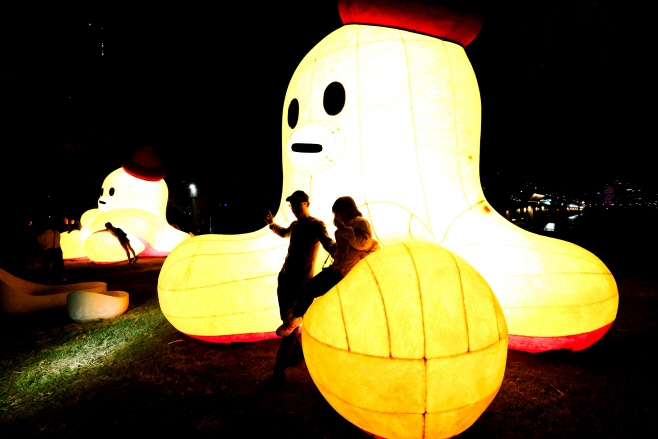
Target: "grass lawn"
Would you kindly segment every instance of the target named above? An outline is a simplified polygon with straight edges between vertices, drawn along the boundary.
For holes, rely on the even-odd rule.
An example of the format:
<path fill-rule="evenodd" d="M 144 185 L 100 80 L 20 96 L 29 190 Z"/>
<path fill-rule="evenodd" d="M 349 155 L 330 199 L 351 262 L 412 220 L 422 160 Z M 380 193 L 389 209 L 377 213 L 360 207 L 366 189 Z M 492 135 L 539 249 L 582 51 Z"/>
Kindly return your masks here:
<path fill-rule="evenodd" d="M 97 265 L 87 262 L 66 262 L 69 282 L 97 280 L 108 282 L 108 289 L 129 291 L 131 303 L 129 310 L 119 318 L 83 324 L 73 323 L 64 312 L 23 319 L 2 319 L 0 342 L 0 429 L 3 438 L 32 436 L 83 437 L 130 434 L 206 437 L 266 437 L 274 434 L 289 438 L 365 438 L 370 437 L 337 414 L 316 389 L 303 361 L 288 371 L 286 388 L 277 392 L 266 384 L 279 343 L 277 339 L 253 343 L 213 344 L 189 338 L 172 327 L 160 312 L 156 287 L 162 259 L 142 259 L 135 265 Z M 644 437 L 655 431 L 656 367 L 651 359 L 658 325 L 658 281 L 655 276 L 615 275 L 620 288 L 620 308 L 616 322 L 600 342 L 583 352 L 558 351 L 535 355 L 509 350 L 505 376 L 500 392 L 478 421 L 459 437 L 516 438 L 549 437 Z M 10 271 L 29 280 L 38 280 L 37 267 L 24 267 Z"/>

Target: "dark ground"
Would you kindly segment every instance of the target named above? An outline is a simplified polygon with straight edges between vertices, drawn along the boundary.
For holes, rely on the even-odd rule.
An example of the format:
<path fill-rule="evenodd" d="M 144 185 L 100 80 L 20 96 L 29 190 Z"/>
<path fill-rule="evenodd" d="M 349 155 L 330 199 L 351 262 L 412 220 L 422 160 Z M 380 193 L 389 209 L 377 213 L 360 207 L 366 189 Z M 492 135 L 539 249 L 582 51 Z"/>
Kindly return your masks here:
<path fill-rule="evenodd" d="M 351 438 L 369 437 L 334 411 L 315 387 L 303 361 L 288 371 L 286 389 L 279 391 L 268 388 L 267 381 L 279 343 L 277 339 L 253 343 L 215 344 L 188 338 L 164 320 L 147 334 L 133 355 L 100 365 L 104 374 L 92 383 L 75 383 L 44 396 L 44 402 L 31 412 L 0 407 L 0 426 L 3 438 L 40 435 L 51 437 L 82 437 L 116 435 L 222 437 Z M 459 437 L 516 438 L 551 437 L 598 438 L 655 437 L 657 383 L 652 353 L 658 328 L 658 277 L 653 269 L 656 261 L 656 232 L 645 228 L 654 216 L 632 218 L 634 227 L 624 224 L 623 216 L 583 217 L 583 227 L 578 235 L 563 234 L 596 253 L 611 269 L 619 285 L 620 301 L 617 319 L 607 334 L 597 344 L 582 352 L 560 351 L 538 354 L 509 351 L 506 372 L 500 392 L 478 421 Z M 140 259 L 136 265 L 97 265 L 87 262 L 66 262 L 69 282 L 105 280 L 111 290 L 128 290 L 132 302 L 126 316 L 152 306 L 158 312 L 156 284 L 162 259 Z M 0 341 L 0 363 L 22 353 L 39 349 L 40 343 L 72 332 L 88 330 L 95 324 L 73 324 L 64 313 L 30 320 L 3 320 Z M 35 266 L 8 270 L 26 279 L 38 280 Z"/>

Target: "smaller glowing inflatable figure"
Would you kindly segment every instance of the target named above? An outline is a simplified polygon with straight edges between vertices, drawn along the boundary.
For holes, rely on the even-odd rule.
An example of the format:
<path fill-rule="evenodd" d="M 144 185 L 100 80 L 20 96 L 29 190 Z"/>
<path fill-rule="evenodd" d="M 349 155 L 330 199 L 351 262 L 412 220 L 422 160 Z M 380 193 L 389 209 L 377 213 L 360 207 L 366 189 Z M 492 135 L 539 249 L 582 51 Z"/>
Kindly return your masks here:
<path fill-rule="evenodd" d="M 357 264 L 342 281 L 326 294 L 315 300 L 304 317 L 302 340 L 305 359 L 310 375 L 325 398 L 340 414 L 360 428 L 385 438 L 447 438 L 461 433 L 473 424 L 493 400 L 501 386 L 505 370 L 508 339 L 506 321 L 498 301 L 484 278 L 464 260 L 447 250 L 433 244 L 409 242 L 391 245 L 368 256 Z"/>
<path fill-rule="evenodd" d="M 166 219 L 166 208 L 168 196 L 168 189 L 164 179 L 165 174 L 160 162 L 153 154 L 152 147 L 146 146 L 136 153 L 131 161 L 109 174 L 103 183 L 97 209 L 91 209 L 83 214 L 80 221 L 83 228 L 78 232 L 65 233 L 61 235 L 61 243 L 64 259 L 72 259 L 86 257 L 97 263 L 113 263 L 127 260 L 127 256 L 117 239 L 104 231 L 107 221 L 126 232 L 134 251 L 141 256 L 166 256 L 180 243 L 191 236 L 170 226 Z"/>

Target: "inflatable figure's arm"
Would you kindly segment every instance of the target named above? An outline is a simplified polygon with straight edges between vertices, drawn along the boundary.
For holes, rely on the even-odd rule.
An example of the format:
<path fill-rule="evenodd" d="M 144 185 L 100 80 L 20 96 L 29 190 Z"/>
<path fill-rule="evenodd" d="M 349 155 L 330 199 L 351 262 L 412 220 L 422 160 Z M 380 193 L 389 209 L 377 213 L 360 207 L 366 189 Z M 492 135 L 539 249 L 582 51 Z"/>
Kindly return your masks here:
<path fill-rule="evenodd" d="M 81 226 L 90 230 L 93 231 L 92 226 L 94 222 L 103 212 L 98 209 L 90 209 L 84 213 L 81 217 L 80 222 Z"/>

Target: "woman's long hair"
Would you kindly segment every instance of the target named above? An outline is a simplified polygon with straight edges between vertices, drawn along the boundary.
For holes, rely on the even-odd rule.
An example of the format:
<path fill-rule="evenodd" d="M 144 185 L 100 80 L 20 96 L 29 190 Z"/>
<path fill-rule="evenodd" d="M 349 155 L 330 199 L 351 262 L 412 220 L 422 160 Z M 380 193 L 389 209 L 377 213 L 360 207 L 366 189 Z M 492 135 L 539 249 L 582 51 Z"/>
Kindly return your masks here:
<path fill-rule="evenodd" d="M 332 208 L 332 212 L 340 214 L 343 221 L 346 222 L 358 216 L 363 217 L 362 213 L 358 209 L 355 202 L 352 198 L 348 196 L 340 197 L 334 202 Z"/>

